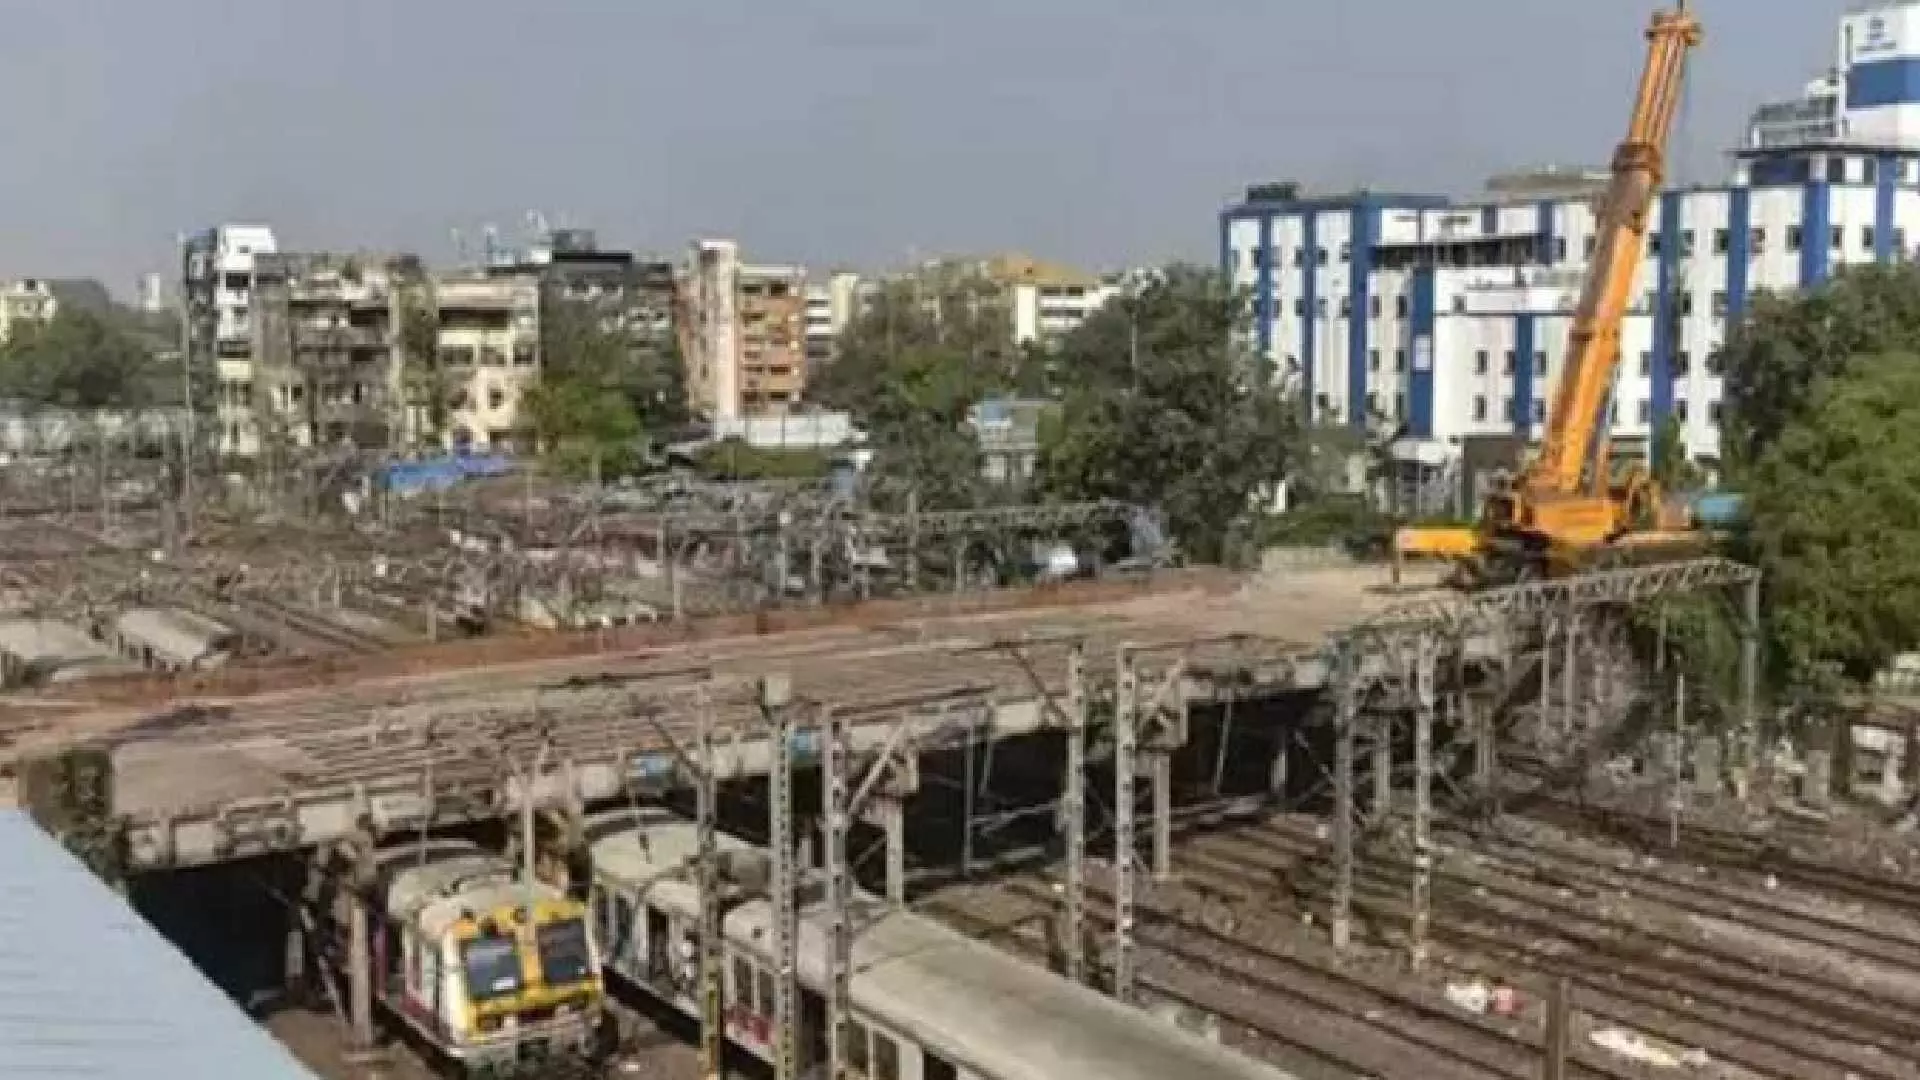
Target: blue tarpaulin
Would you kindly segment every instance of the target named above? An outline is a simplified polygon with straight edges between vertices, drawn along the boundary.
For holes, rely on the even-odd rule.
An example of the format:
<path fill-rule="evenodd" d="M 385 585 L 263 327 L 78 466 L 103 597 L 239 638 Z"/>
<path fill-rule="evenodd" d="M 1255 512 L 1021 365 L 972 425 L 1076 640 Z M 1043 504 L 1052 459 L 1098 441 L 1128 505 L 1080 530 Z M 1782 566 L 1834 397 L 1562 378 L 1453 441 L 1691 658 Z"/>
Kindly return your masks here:
<path fill-rule="evenodd" d="M 510 473 L 514 467 L 514 461 L 507 455 L 456 455 L 417 461 L 392 462 L 383 469 L 382 482 L 387 490 L 403 494 L 429 490 L 445 490 L 468 478 L 501 476 Z"/>

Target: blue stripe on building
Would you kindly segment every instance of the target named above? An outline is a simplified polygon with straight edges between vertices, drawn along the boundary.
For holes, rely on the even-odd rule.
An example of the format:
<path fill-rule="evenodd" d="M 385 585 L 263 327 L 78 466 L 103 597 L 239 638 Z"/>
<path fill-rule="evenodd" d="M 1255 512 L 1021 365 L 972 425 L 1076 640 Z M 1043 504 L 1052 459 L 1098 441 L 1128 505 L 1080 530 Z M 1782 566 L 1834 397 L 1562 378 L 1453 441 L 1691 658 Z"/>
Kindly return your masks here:
<path fill-rule="evenodd" d="M 1876 158 L 1875 173 L 1875 201 L 1874 252 L 1876 263 L 1885 264 L 1894 261 L 1896 255 L 1893 243 L 1893 235 L 1895 228 L 1896 196 L 1901 160 L 1893 154 L 1881 154 Z"/>
<path fill-rule="evenodd" d="M 1556 261 L 1556 238 L 1554 230 L 1555 214 L 1555 205 L 1550 201 L 1540 201 L 1536 208 L 1536 261 L 1543 265 L 1550 265 Z"/>
<path fill-rule="evenodd" d="M 1350 212 L 1349 241 L 1348 384 L 1349 422 L 1353 428 L 1364 430 L 1369 418 L 1364 407 L 1368 390 L 1368 330 L 1370 325 L 1368 303 L 1374 246 L 1378 239 L 1381 210 L 1369 201 L 1362 201 Z"/>
<path fill-rule="evenodd" d="M 1799 283 L 1802 288 L 1818 285 L 1826 279 L 1829 263 L 1830 239 L 1830 184 L 1824 180 L 1814 180 L 1805 184 L 1802 189 L 1801 239 L 1800 252 Z"/>
<path fill-rule="evenodd" d="M 1729 238 L 1726 266 L 1727 321 L 1730 326 L 1742 318 L 1747 305 L 1751 258 L 1751 189 L 1737 186 L 1729 194 L 1728 224 Z"/>
<path fill-rule="evenodd" d="M 1867 109 L 1891 105 L 1920 103 L 1920 59 L 1899 57 L 1883 60 L 1854 64 L 1848 69 L 1846 102 L 1849 109 Z"/>
<path fill-rule="evenodd" d="M 1661 194 L 1659 201 L 1659 253 L 1657 261 L 1651 378 L 1651 396 L 1653 427 L 1658 430 L 1672 410 L 1674 395 L 1674 355 L 1677 332 L 1677 315 L 1675 290 L 1681 235 L 1681 196 L 1679 192 L 1669 191 Z"/>
<path fill-rule="evenodd" d="M 1270 213 L 1260 213 L 1258 220 L 1258 234 L 1255 260 L 1256 264 L 1256 347 L 1262 359 L 1271 357 L 1273 342 L 1272 337 L 1275 307 L 1274 254 L 1272 240 L 1274 216 Z"/>
<path fill-rule="evenodd" d="M 1411 362 L 1409 382 L 1409 421 L 1411 437 L 1421 439 L 1434 438 L 1434 396 L 1436 359 L 1434 345 L 1435 319 L 1435 269 L 1431 264 L 1415 267 L 1411 281 L 1410 318 L 1410 336 Z"/>
<path fill-rule="evenodd" d="M 1533 421 L 1532 412 L 1534 369 L 1533 355 L 1536 350 L 1536 316 L 1530 312 L 1515 315 L 1514 336 L 1513 396 L 1509 420 L 1516 435 L 1530 440 Z"/>
<path fill-rule="evenodd" d="M 1304 377 L 1303 382 L 1309 414 L 1316 422 L 1319 418 L 1317 400 L 1316 338 L 1319 299 L 1317 286 L 1318 248 L 1317 214 L 1309 210 L 1301 216 L 1303 234 L 1301 266 L 1302 276 L 1302 295 L 1304 316 L 1301 320 L 1301 341 L 1300 362 Z"/>

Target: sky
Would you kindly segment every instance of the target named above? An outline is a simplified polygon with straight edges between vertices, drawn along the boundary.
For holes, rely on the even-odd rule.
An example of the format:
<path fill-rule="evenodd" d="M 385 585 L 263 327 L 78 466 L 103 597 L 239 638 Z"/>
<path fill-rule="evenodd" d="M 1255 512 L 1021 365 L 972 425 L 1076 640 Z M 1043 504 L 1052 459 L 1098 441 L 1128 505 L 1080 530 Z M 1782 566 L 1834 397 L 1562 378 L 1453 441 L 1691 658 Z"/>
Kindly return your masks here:
<path fill-rule="evenodd" d="M 272 224 L 284 249 L 403 248 L 450 260 L 459 229 L 473 248 L 487 222 L 511 240 L 537 210 L 551 223 L 595 227 L 605 243 L 676 253 L 697 236 L 737 236 L 753 260 L 879 268 L 934 254 L 1021 250 L 1098 269 L 1212 255 L 1218 209 L 1251 182 L 1296 178 L 1315 188 L 1470 192 L 1493 170 L 1552 161 L 1604 164 L 1623 130 L 1654 0 L 724 0 L 0 0 L 0 276 L 96 276 L 124 294 L 142 270 L 170 270 L 178 233 L 228 221 Z M 1791 94 L 1832 61 L 1839 0 L 1695 0 L 1708 35 L 1696 58 L 1676 156 L 1683 179 L 1713 179 L 1753 105 Z"/>

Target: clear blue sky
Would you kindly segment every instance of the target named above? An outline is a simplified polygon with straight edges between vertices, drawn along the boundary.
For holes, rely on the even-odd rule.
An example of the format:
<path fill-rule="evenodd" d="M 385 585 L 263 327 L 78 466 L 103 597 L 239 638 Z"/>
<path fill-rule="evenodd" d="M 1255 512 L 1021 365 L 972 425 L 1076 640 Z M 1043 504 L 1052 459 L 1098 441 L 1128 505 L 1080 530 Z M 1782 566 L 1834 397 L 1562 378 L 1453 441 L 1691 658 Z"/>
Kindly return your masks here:
<path fill-rule="evenodd" d="M 1320 185 L 1469 190 L 1491 169 L 1549 160 L 1603 162 L 1622 128 L 1651 0 L 798 0 L 0 0 L 0 274 L 99 275 L 121 293 L 141 268 L 167 269 L 176 232 L 224 220 L 266 220 L 291 247 L 404 246 L 447 257 L 450 229 L 493 220 L 512 232 L 533 208 L 630 245 L 676 250 L 694 234 L 741 236 L 755 258 L 884 266 L 914 252 L 1016 248 L 1096 266 L 1211 254 L 1216 208 L 1249 180 L 1295 177 Z M 1684 141 L 1694 178 L 1708 178 L 1756 101 L 1791 92 L 1831 60 L 1838 0 L 1698 0 L 1710 36 L 1698 56 Z"/>

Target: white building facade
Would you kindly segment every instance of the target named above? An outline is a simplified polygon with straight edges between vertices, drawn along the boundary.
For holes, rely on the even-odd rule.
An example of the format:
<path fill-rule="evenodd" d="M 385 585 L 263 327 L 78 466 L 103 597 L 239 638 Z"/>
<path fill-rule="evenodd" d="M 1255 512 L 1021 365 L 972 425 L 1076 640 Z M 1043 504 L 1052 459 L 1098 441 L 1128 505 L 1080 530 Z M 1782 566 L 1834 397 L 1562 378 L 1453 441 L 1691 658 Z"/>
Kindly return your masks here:
<path fill-rule="evenodd" d="M 1374 193 L 1308 198 L 1286 191 L 1256 189 L 1219 216 L 1220 264 L 1254 299 L 1253 343 L 1327 421 L 1401 429 L 1400 456 L 1433 468 L 1448 468 L 1475 436 L 1539 440 L 1550 394 L 1563 368 L 1572 313 L 1594 248 L 1594 207 L 1586 195 L 1456 202 L 1440 196 Z M 1815 286 L 1846 265 L 1904 260 L 1920 234 L 1920 1 L 1849 14 L 1842 21 L 1840 64 L 1799 102 L 1760 109 L 1726 184 L 1662 192 L 1656 199 L 1637 281 L 1640 289 L 1622 328 L 1622 358 L 1614 390 L 1613 436 L 1625 449 L 1645 445 L 1669 415 L 1678 421 L 1691 456 L 1717 459 L 1723 381 L 1717 353 L 1757 293 Z M 1833 105 L 1829 124 L 1819 126 L 1823 100 Z"/>
<path fill-rule="evenodd" d="M 261 450 L 262 432 L 250 396 L 256 375 L 255 336 L 256 261 L 277 252 L 277 241 L 270 227 L 252 225 L 222 225 L 183 239 L 182 285 L 189 331 L 186 362 L 200 372 L 211 372 L 221 390 L 216 400 L 210 444 L 219 455 L 252 456 Z"/>

